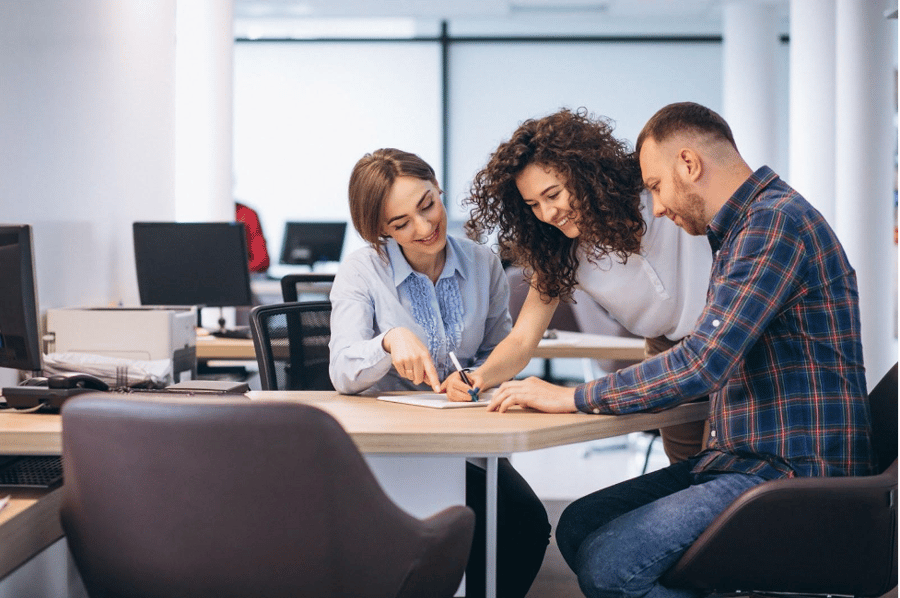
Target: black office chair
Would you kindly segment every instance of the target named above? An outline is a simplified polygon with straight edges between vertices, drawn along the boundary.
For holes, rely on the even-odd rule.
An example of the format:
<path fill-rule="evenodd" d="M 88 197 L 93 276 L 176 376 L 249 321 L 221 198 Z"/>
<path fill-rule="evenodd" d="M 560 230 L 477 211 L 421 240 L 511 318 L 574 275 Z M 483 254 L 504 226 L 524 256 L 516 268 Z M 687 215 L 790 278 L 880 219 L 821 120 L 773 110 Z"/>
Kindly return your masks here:
<path fill-rule="evenodd" d="M 294 273 L 285 275 L 280 279 L 283 299 L 286 302 L 294 302 L 298 301 L 302 293 L 298 288 L 315 284 L 316 288 L 321 287 L 321 292 L 327 295 L 330 289 L 329 283 L 333 283 L 335 275 L 332 273 Z"/>
<path fill-rule="evenodd" d="M 192 399 L 181 396 L 116 397 L 86 393 L 67 402 L 62 411 L 64 477 L 61 519 L 74 560 L 90 596 L 109 598 L 159 598 L 165 596 L 216 598 L 263 596 L 270 598 L 318 598 L 335 596 L 427 598 L 452 596 L 464 573 L 473 537 L 474 512 L 466 506 L 452 506 L 424 520 L 408 515 L 387 497 L 347 433 L 330 414 L 306 404 L 235 399 Z"/>
<path fill-rule="evenodd" d="M 869 395 L 879 473 L 873 476 L 781 479 L 763 483 L 745 492 L 710 525 L 663 578 L 664 585 L 733 594 L 740 590 L 750 593 L 787 593 L 816 595 L 881 596 L 897 586 L 898 572 L 897 501 L 897 456 L 898 380 L 896 363 Z"/>
<path fill-rule="evenodd" d="M 334 390 L 328 373 L 331 305 L 328 301 L 315 302 L 292 302 L 257 306 L 252 309 L 250 315 L 250 327 L 259 369 L 262 390 Z"/>

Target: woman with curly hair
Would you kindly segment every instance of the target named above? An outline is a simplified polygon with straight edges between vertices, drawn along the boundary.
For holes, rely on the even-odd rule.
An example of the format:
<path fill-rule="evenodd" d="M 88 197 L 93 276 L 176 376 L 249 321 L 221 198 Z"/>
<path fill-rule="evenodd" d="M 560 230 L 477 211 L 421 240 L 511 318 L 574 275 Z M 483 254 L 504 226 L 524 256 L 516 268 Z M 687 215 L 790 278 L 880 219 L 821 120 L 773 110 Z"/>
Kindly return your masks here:
<path fill-rule="evenodd" d="M 531 286 L 511 333 L 495 348 L 487 360 L 469 376 L 475 386 L 488 389 L 514 377 L 526 366 L 560 301 L 571 301 L 574 289 L 582 289 L 628 331 L 646 339 L 646 355 L 654 355 L 673 346 L 690 333 L 705 304 L 711 261 L 710 249 L 704 237 L 692 237 L 668 219 L 653 217 L 651 199 L 644 193 L 639 163 L 627 143 L 614 137 L 609 119 L 591 116 L 584 108 L 574 111 L 564 109 L 543 118 L 527 120 L 492 155 L 487 165 L 475 176 L 467 202 L 474 205 L 467 226 L 469 234 L 483 239 L 496 228 L 500 257 L 526 270 Z M 702 450 L 703 426 L 702 422 L 662 429 L 665 451 L 673 463 L 691 456 Z M 451 379 L 447 396 L 458 401 L 468 399 L 464 383 Z M 537 393 L 551 392 L 554 386 L 535 377 L 521 382 Z"/>

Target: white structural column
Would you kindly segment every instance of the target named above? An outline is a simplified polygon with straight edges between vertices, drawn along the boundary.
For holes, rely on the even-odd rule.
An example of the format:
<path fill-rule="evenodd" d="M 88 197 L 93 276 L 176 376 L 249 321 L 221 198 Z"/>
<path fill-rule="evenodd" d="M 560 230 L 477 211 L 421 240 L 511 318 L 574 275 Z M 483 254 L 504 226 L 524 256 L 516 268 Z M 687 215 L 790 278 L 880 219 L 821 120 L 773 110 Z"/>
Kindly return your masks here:
<path fill-rule="evenodd" d="M 789 151 L 789 183 L 820 211 L 833 227 L 835 214 L 835 47 L 835 0 L 791 0 L 790 9 Z"/>
<path fill-rule="evenodd" d="M 174 217 L 174 56 L 175 0 L 120 0 L 30 0 L 26 2 L 0 2 L 0 22 L 5 26 L 0 48 L 0 194 L 4 221 L 31 223 L 34 227 L 40 308 L 105 304 L 112 302 L 138 303 L 130 229 L 134 220 L 165 219 Z"/>
<path fill-rule="evenodd" d="M 32 0 L 0 2 L 0 22 L 4 27 L 0 53 L 0 220 L 33 225 L 40 308 L 106 304 L 111 301 L 134 305 L 138 302 L 131 234 L 132 221 L 174 217 L 174 118 L 175 0 Z M 84 597 L 75 572 L 68 565 L 68 553 L 62 540 L 0 582 L 0 597 Z"/>
<path fill-rule="evenodd" d="M 876 381 L 897 358 L 893 345 L 893 291 L 897 283 L 893 256 L 893 167 L 896 133 L 892 116 L 893 107 L 894 63 L 896 20 L 885 18 L 881 2 L 869 0 L 837 0 L 836 69 L 836 197 L 835 228 L 858 275 L 865 356 L 869 377 Z"/>
<path fill-rule="evenodd" d="M 770 2 L 758 0 L 729 0 L 723 7 L 723 116 L 731 126 L 739 151 L 753 170 L 765 164 L 772 165 L 776 158 L 776 113 L 775 90 L 776 52 L 779 41 L 776 26 L 775 10 Z"/>
<path fill-rule="evenodd" d="M 176 216 L 179 221 L 234 220 L 232 152 L 233 122 L 233 0 L 178 0 L 176 31 Z"/>

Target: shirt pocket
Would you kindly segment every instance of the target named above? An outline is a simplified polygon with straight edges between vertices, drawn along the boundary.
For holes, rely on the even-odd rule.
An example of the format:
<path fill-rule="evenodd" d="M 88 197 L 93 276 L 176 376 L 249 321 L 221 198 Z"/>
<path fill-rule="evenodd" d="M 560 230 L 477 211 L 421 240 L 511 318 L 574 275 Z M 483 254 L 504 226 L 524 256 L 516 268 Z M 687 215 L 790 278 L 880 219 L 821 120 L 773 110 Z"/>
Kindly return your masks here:
<path fill-rule="evenodd" d="M 671 297 L 661 279 L 650 263 L 642 256 L 633 255 L 628 259 L 639 259 L 643 273 L 648 279 L 652 287 L 662 300 L 669 300 Z"/>

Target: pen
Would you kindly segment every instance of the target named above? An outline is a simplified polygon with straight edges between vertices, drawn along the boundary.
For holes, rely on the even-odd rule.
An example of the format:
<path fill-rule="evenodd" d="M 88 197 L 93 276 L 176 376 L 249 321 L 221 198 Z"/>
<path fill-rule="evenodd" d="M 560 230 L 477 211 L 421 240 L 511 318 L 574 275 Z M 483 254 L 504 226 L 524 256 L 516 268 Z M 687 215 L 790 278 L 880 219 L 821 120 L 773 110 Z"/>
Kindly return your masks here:
<path fill-rule="evenodd" d="M 450 351 L 449 356 L 461 378 L 468 386 L 472 387 L 472 384 L 466 373 L 468 370 L 462 367 L 454 352 Z M 471 388 L 468 392 L 470 395 L 473 402 L 478 400 L 478 393 L 479 389 L 475 388 Z"/>

